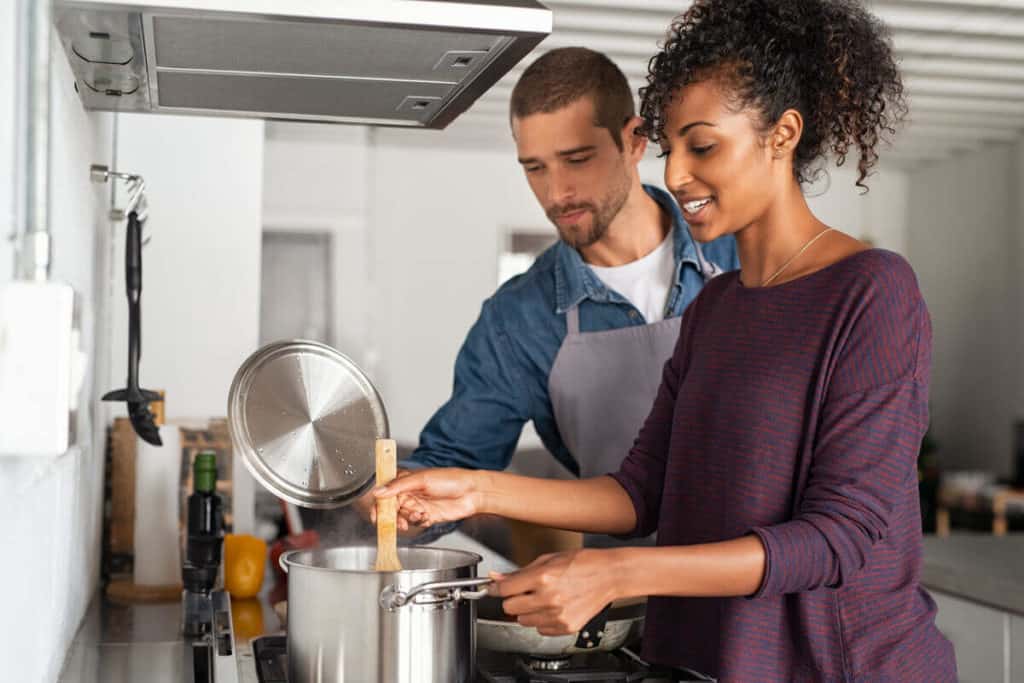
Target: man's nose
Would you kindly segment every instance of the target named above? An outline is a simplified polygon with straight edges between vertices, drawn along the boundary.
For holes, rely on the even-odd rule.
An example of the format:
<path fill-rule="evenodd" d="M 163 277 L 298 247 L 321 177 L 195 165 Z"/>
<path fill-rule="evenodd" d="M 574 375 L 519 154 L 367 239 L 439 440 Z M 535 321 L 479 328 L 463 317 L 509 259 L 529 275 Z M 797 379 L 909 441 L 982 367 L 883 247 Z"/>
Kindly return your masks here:
<path fill-rule="evenodd" d="M 562 171 L 557 170 L 550 173 L 549 182 L 549 198 L 552 204 L 559 205 L 565 204 L 572 201 L 575 196 L 575 186 L 569 174 Z"/>

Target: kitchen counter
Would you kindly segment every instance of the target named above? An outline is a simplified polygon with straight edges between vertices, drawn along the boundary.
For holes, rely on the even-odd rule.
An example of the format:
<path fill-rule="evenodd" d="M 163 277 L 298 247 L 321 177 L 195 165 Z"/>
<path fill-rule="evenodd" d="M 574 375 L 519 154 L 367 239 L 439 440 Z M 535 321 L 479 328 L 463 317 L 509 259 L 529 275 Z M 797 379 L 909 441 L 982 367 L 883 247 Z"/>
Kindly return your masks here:
<path fill-rule="evenodd" d="M 114 603 L 99 593 L 93 600 L 71 646 L 60 679 L 60 683 L 193 683 L 192 654 L 181 632 L 181 602 L 127 605 Z M 258 683 L 250 640 L 254 638 L 282 631 L 283 627 L 272 607 L 267 594 L 274 581 L 268 568 L 264 593 L 257 598 L 231 603 L 239 683 Z M 455 532 L 428 545 L 478 552 L 483 558 L 479 572 L 515 570 L 515 565 L 464 534 Z"/>
<path fill-rule="evenodd" d="M 191 652 L 181 633 L 181 606 L 179 602 L 125 605 L 113 603 L 100 593 L 93 600 L 71 647 L 60 678 L 60 683 L 188 683 L 193 680 Z M 279 631 L 282 625 L 263 594 L 258 598 L 233 605 L 232 611 L 235 624 L 235 644 L 238 669 L 238 683 L 257 683 L 250 644 L 251 638 Z"/>
<path fill-rule="evenodd" d="M 927 588 L 1019 615 L 1024 615 L 1024 535 L 993 536 L 986 534 L 972 535 L 963 534 L 946 537 L 926 536 L 924 540 L 924 562 L 921 581 Z"/>

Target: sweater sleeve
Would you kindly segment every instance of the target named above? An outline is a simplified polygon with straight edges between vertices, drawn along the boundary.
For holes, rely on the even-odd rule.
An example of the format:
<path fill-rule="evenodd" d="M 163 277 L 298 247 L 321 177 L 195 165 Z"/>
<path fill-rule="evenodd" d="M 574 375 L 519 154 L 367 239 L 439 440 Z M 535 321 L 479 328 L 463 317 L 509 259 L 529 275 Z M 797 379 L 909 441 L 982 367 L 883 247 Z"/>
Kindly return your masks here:
<path fill-rule="evenodd" d="M 765 577 L 754 597 L 841 587 L 864 567 L 877 543 L 886 537 L 893 516 L 912 495 L 916 501 L 916 460 L 927 423 L 931 333 L 927 311 L 911 272 L 874 282 L 863 291 L 853 293 L 858 303 L 852 310 L 828 391 L 821 406 L 808 478 L 799 495 L 795 517 L 783 523 L 752 529 L 764 545 L 767 558 Z"/>

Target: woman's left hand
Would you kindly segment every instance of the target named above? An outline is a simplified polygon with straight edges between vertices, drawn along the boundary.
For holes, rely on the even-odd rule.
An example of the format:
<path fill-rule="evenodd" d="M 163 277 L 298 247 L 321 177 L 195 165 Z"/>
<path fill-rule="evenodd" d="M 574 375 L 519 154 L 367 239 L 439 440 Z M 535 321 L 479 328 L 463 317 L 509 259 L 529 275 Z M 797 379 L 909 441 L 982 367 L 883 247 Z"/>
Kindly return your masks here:
<path fill-rule="evenodd" d="M 608 604 L 618 597 L 614 556 L 615 550 L 582 549 L 562 553 L 543 555 L 526 567 L 514 573 L 506 575 L 491 574 L 495 581 L 491 593 L 504 598 L 503 607 L 506 613 L 516 617 L 519 624 L 534 627 L 543 635 L 562 635 L 576 633 Z"/>

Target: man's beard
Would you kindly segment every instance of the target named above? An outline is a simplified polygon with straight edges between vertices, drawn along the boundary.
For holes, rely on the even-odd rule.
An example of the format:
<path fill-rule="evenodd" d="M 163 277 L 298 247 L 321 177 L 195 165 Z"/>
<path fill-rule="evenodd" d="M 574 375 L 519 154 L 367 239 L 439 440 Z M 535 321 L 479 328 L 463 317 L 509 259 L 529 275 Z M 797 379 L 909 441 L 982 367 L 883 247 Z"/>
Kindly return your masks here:
<path fill-rule="evenodd" d="M 598 204 L 587 202 L 554 206 L 548 209 L 546 213 L 557 229 L 560 239 L 573 248 L 579 250 L 593 245 L 604 237 L 613 221 L 627 201 L 630 187 L 628 176 L 624 176 L 621 184 L 613 187 L 607 196 Z M 572 225 L 562 226 L 557 221 L 557 217 L 574 212 L 585 209 L 591 216 L 591 224 L 588 229 L 582 225 L 582 221 Z"/>

